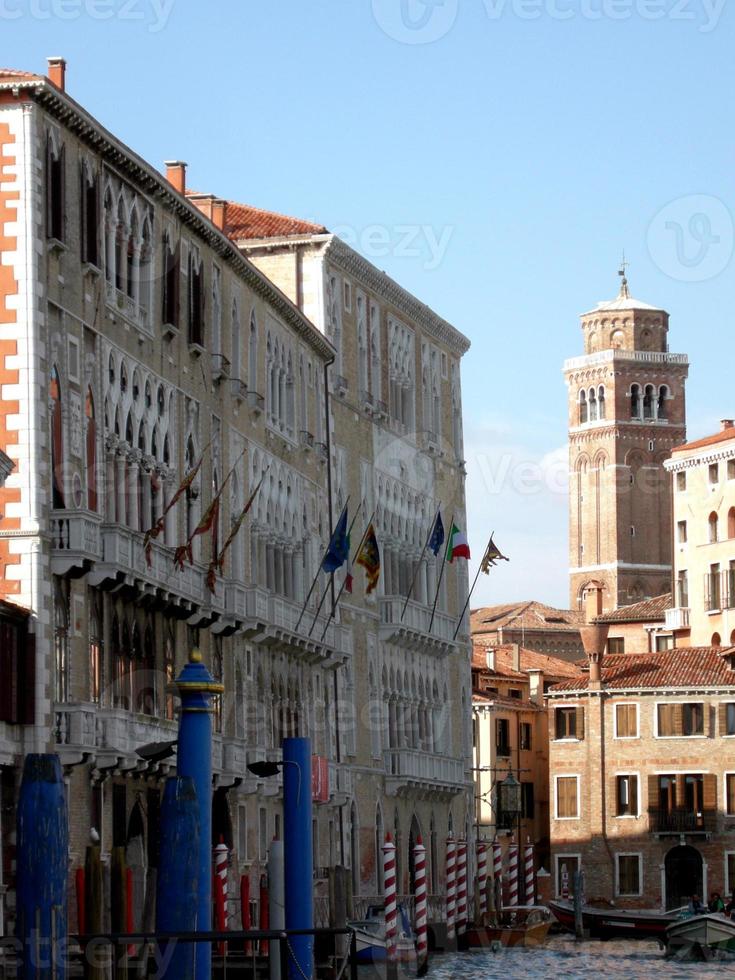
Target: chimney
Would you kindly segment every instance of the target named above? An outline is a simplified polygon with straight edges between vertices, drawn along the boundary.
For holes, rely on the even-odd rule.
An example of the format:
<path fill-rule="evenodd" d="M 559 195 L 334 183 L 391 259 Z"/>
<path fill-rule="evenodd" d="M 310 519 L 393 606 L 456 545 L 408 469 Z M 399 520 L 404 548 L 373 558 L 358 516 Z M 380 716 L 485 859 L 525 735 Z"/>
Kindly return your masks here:
<path fill-rule="evenodd" d="M 227 207 L 228 201 L 220 199 L 214 201 L 212 207 L 212 220 L 214 224 L 219 230 L 225 231 L 227 212 Z"/>
<path fill-rule="evenodd" d="M 603 612 L 603 590 L 601 585 L 594 584 L 586 588 L 584 594 L 584 606 L 585 618 L 588 623 L 592 621 Z"/>
<path fill-rule="evenodd" d="M 166 171 L 166 178 L 175 190 L 182 194 L 185 194 L 186 180 L 186 171 L 187 163 L 180 161 L 165 161 Z"/>
<path fill-rule="evenodd" d="M 47 76 L 52 83 L 63 92 L 65 88 L 66 60 L 61 57 L 48 57 L 47 60 L 48 71 Z"/>
<path fill-rule="evenodd" d="M 486 665 L 489 670 L 495 672 L 495 649 L 489 646 L 485 650 L 486 656 Z"/>
<path fill-rule="evenodd" d="M 601 682 L 601 668 L 610 624 L 595 624 L 580 627 L 580 632 L 585 651 L 590 665 L 590 686 L 594 686 L 599 689 Z"/>
<path fill-rule="evenodd" d="M 735 427 L 735 420 L 731 419 L 722 419 L 721 422 L 721 427 L 722 431 L 726 431 Z"/>
<path fill-rule="evenodd" d="M 521 669 L 520 664 L 520 647 L 518 643 L 510 643 L 511 663 L 511 667 L 516 672 L 520 672 Z"/>
<path fill-rule="evenodd" d="M 538 668 L 528 669 L 529 681 L 529 700 L 539 705 L 543 703 L 543 671 Z"/>

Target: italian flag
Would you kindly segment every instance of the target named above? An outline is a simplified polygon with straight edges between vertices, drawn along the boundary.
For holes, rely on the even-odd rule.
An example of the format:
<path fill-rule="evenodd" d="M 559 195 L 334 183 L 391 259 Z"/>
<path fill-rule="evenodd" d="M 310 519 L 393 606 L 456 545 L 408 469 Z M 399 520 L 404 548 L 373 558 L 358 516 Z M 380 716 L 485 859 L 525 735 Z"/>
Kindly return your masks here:
<path fill-rule="evenodd" d="M 447 560 L 451 563 L 457 558 L 461 558 L 470 559 L 470 551 L 466 535 L 460 529 L 457 525 L 453 523 L 449 537 L 447 553 Z"/>

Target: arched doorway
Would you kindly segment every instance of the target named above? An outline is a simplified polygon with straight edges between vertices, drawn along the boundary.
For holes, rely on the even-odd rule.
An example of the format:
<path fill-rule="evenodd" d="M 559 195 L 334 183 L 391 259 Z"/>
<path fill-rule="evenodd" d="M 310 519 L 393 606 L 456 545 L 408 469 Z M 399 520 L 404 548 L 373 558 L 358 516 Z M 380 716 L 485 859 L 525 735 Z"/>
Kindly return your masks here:
<path fill-rule="evenodd" d="M 701 854 L 693 847 L 687 845 L 672 848 L 667 854 L 665 860 L 665 883 L 666 909 L 672 909 L 687 904 L 691 895 L 697 893 L 702 899 L 703 879 L 703 862 Z"/>

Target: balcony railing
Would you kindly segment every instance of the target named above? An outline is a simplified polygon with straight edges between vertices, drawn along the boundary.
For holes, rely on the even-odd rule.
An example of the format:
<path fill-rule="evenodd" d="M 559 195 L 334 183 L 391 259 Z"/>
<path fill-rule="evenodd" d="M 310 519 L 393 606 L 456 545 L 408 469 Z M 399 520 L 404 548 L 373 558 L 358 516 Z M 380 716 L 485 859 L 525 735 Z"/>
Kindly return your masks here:
<path fill-rule="evenodd" d="M 73 574 L 75 570 L 82 574 L 102 557 L 102 548 L 100 532 L 101 518 L 90 511 L 75 511 L 57 510 L 52 513 L 50 522 L 52 557 L 52 571 L 59 575 Z"/>
<path fill-rule="evenodd" d="M 394 792 L 403 785 L 420 784 L 437 789 L 448 788 L 458 791 L 465 786 L 464 771 L 462 760 L 412 749 L 391 749 L 384 752 L 385 770 Z"/>
<path fill-rule="evenodd" d="M 410 599 L 403 614 L 405 598 L 398 596 L 379 598 L 380 620 L 384 634 L 395 639 L 411 641 L 412 637 L 418 642 L 423 638 L 433 637 L 445 644 L 453 642 L 453 636 L 456 625 L 456 619 L 442 612 L 436 611 L 430 634 L 429 627 L 431 620 L 431 608 Z"/>
<path fill-rule="evenodd" d="M 139 714 L 120 708 L 111 708 L 89 703 L 79 702 L 54 705 L 54 738 L 63 762 L 65 755 L 77 752 L 88 752 L 92 754 L 106 754 L 129 758 L 139 761 L 135 749 L 152 742 L 170 740 L 176 738 L 177 722 L 164 720 L 157 717 Z"/>
<path fill-rule="evenodd" d="M 564 364 L 565 371 L 617 361 L 633 361 L 644 364 L 685 365 L 689 364 L 687 355 L 666 352 L 642 351 L 616 349 L 602 351 L 566 360 Z"/>
<path fill-rule="evenodd" d="M 649 826 L 650 832 L 660 834 L 697 834 L 713 832 L 716 827 L 717 810 L 708 810 L 694 811 L 678 807 L 670 809 L 653 809 L 649 811 Z"/>
<path fill-rule="evenodd" d="M 676 607 L 665 610 L 665 625 L 666 629 L 673 630 L 688 629 L 690 624 L 690 608 L 686 607 Z"/>

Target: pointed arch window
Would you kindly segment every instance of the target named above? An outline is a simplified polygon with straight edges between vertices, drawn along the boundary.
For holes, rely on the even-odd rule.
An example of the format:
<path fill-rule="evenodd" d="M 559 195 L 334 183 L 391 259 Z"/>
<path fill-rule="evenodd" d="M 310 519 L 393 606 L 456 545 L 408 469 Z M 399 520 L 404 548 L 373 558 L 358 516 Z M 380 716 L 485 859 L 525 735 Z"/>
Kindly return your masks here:
<path fill-rule="evenodd" d="M 600 420 L 604 420 L 606 417 L 606 411 L 605 390 L 604 386 L 600 386 L 598 390 L 598 416 Z"/>
<path fill-rule="evenodd" d="M 237 302 L 233 300 L 231 315 L 232 346 L 231 349 L 231 375 L 233 379 L 241 379 L 242 375 L 242 370 L 241 361 L 242 357 L 241 344 L 241 328 L 239 312 Z"/>
<path fill-rule="evenodd" d="M 172 625 L 167 628 L 164 644 L 164 669 L 166 684 L 165 717 L 173 722 L 175 715 L 174 695 L 172 692 L 172 687 L 175 678 L 174 627 Z"/>
<path fill-rule="evenodd" d="M 657 417 L 660 419 L 666 419 L 668 411 L 667 406 L 667 400 L 670 398 L 668 386 L 662 385 L 659 390 L 657 408 Z"/>
<path fill-rule="evenodd" d="M 93 394 L 91 388 L 88 388 L 85 403 L 86 435 L 86 475 L 87 505 L 89 510 L 96 512 L 98 504 L 97 489 L 97 434 Z"/>
<path fill-rule="evenodd" d="M 65 148 L 57 146 L 50 133 L 47 138 L 46 153 L 46 203 L 47 237 L 61 242 L 65 241 Z"/>
<path fill-rule="evenodd" d="M 250 321 L 248 355 L 248 388 L 253 392 L 257 391 L 257 363 L 258 349 L 257 326 L 255 312 L 252 311 Z"/>
<path fill-rule="evenodd" d="M 99 222 L 99 203 L 98 180 L 85 164 L 82 164 L 80 172 L 81 193 L 80 197 L 81 205 L 81 260 L 97 268 L 99 261 L 99 240 L 98 236 Z"/>
<path fill-rule="evenodd" d="M 191 345 L 204 346 L 204 278 L 203 263 L 198 253 L 194 248 L 190 248 L 188 267 L 188 338 Z"/>
<path fill-rule="evenodd" d="M 69 651 L 69 590 L 68 583 L 56 577 L 55 582 L 54 607 L 54 694 L 56 703 L 62 703 L 67 701 L 69 697 L 70 672 Z"/>
<path fill-rule="evenodd" d="M 180 244 L 172 242 L 168 233 L 164 239 L 164 261 L 163 306 L 162 315 L 163 323 L 178 329 L 179 323 L 180 281 Z"/>
<path fill-rule="evenodd" d="M 51 413 L 51 453 L 52 475 L 52 505 L 54 509 L 63 509 L 65 505 L 64 480 L 64 456 L 62 398 L 61 385 L 58 370 L 55 365 L 51 370 L 50 385 Z"/>
<path fill-rule="evenodd" d="M 101 597 L 94 591 L 90 589 L 89 596 L 89 667 L 89 700 L 93 703 L 100 703 L 102 690 L 102 673 L 103 655 L 102 610 Z"/>

